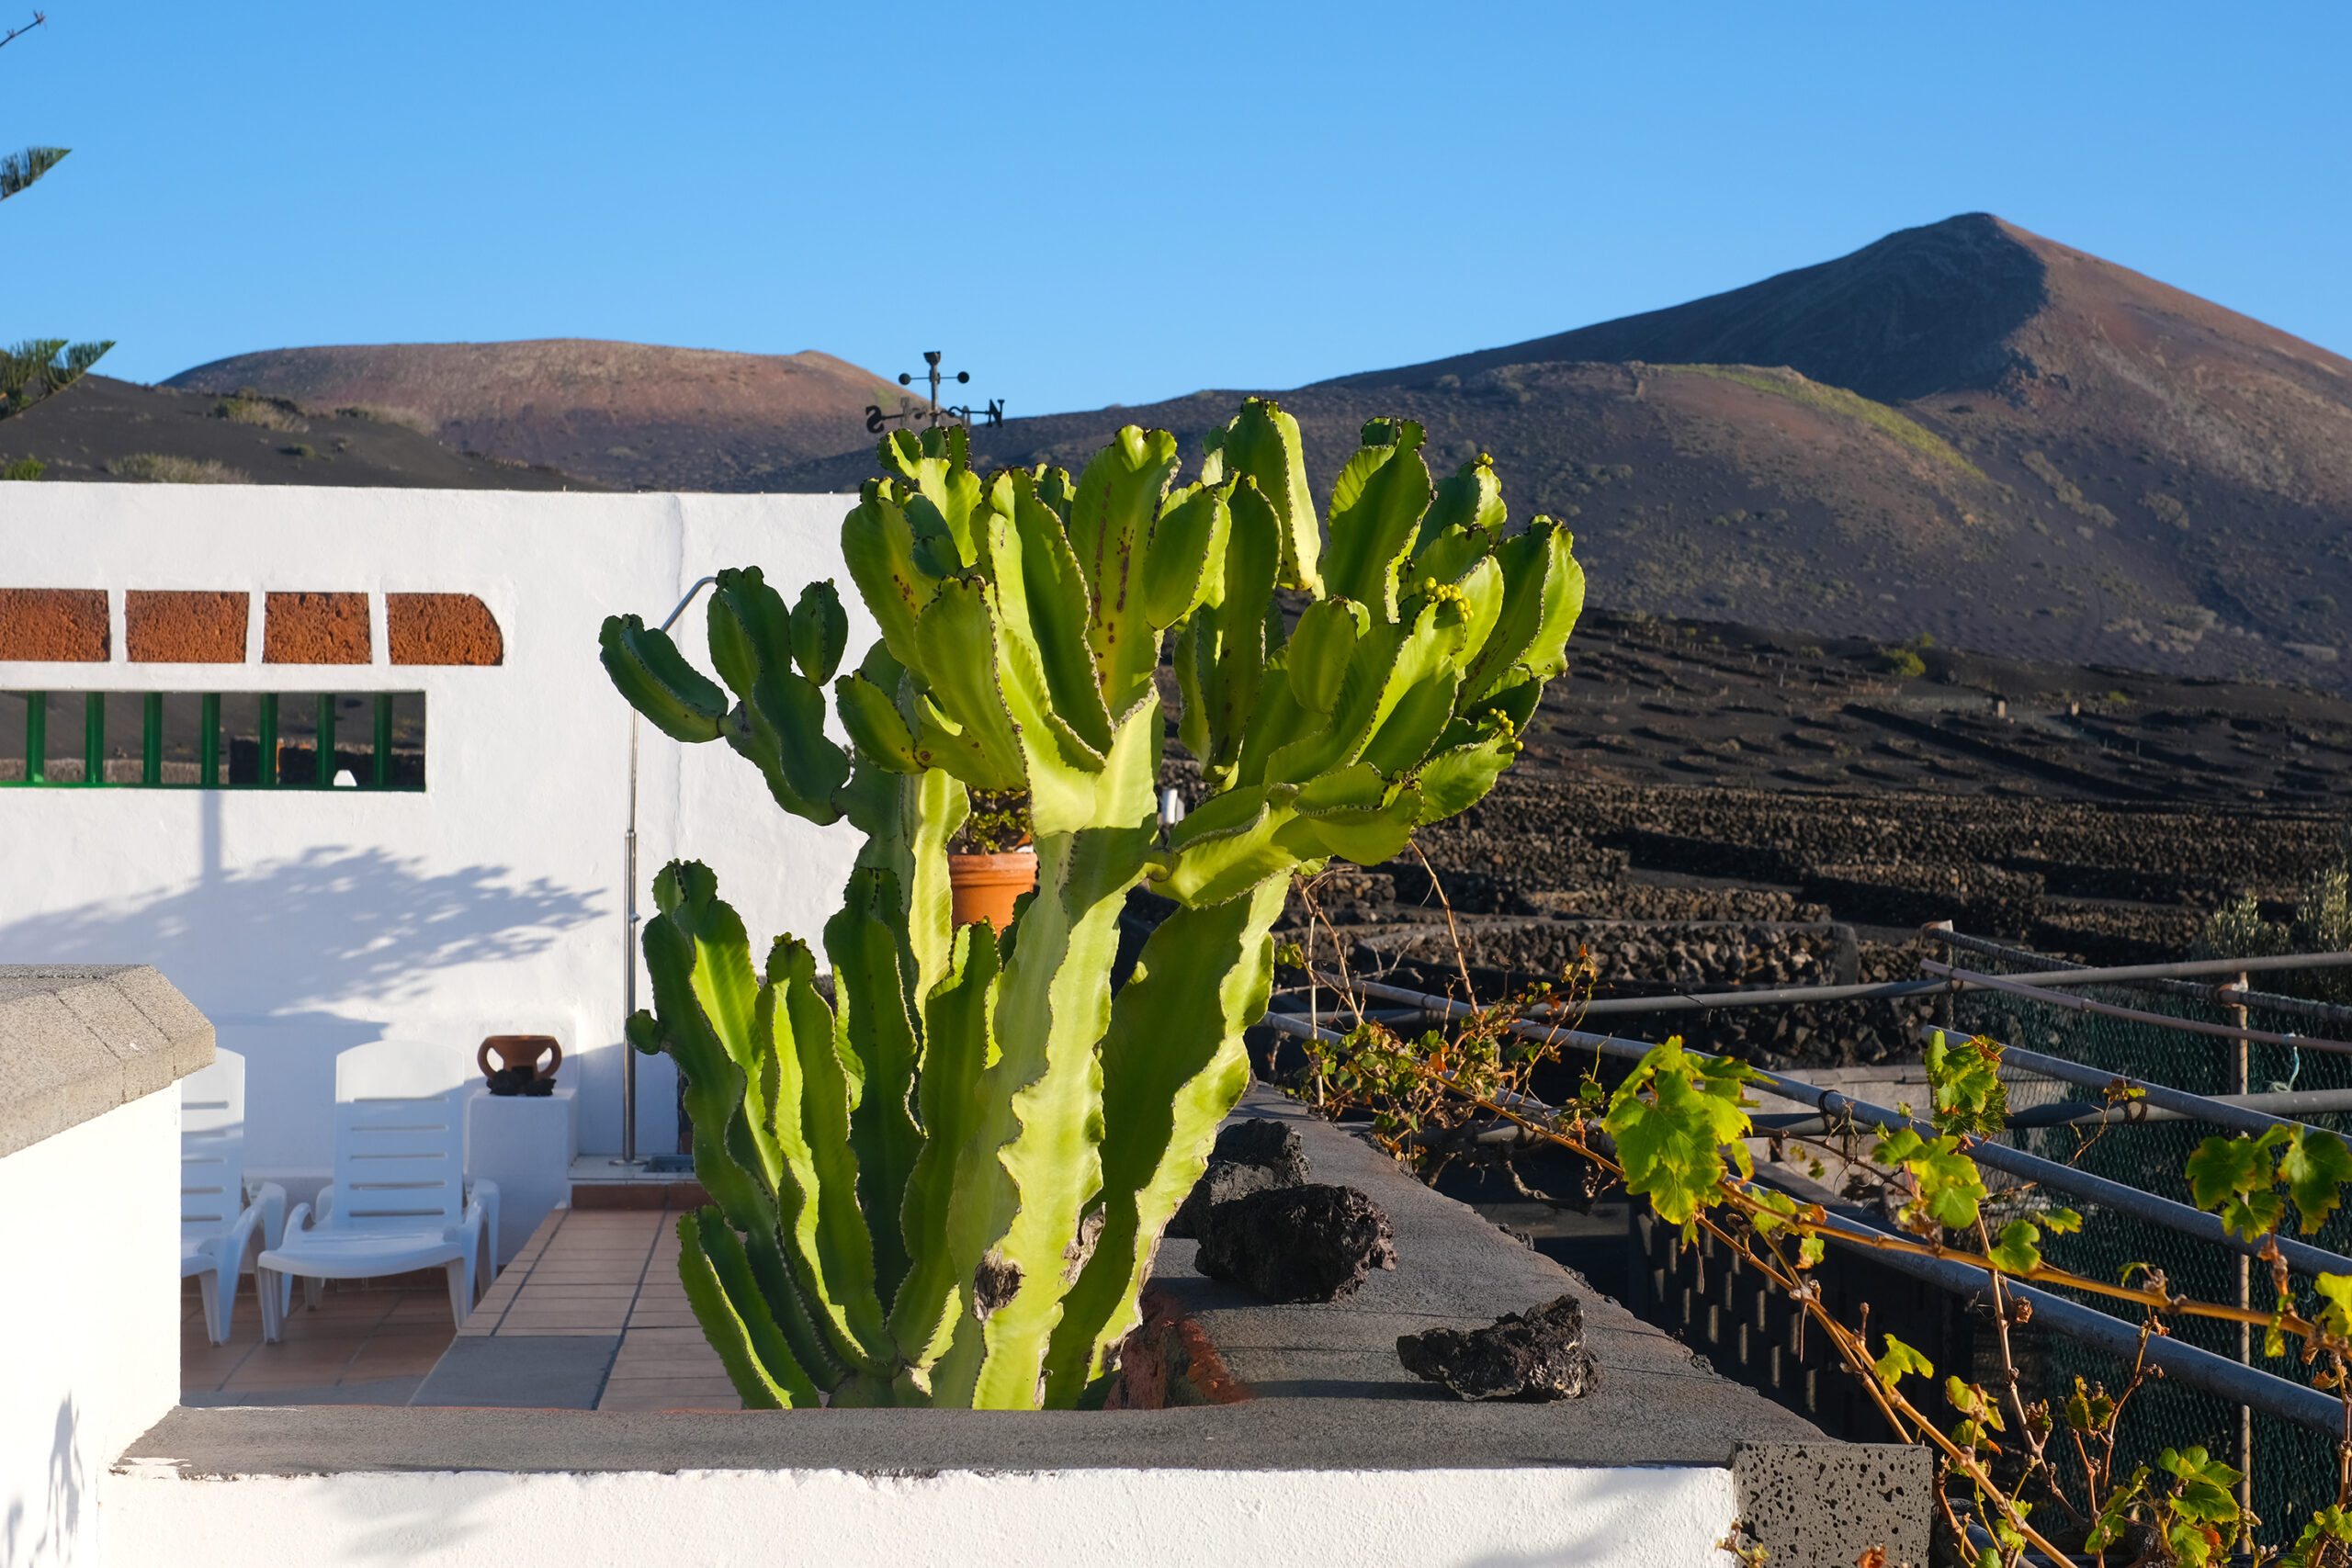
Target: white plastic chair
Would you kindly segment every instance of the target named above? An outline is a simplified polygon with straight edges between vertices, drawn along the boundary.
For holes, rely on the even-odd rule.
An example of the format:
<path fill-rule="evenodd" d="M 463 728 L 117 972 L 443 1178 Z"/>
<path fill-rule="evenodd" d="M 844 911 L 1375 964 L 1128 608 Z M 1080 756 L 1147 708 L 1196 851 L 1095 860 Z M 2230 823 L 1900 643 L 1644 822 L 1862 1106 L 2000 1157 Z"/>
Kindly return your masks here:
<path fill-rule="evenodd" d="M 266 1182 L 248 1188 L 243 1170 L 245 1062 L 236 1052 L 217 1049 L 213 1065 L 182 1080 L 182 1222 L 181 1278 L 198 1277 L 209 1343 L 226 1344 L 231 1333 L 236 1294 L 249 1252 L 277 1247 L 285 1233 L 287 1194 L 277 1183 Z"/>
<path fill-rule="evenodd" d="M 323 1279 L 381 1278 L 439 1264 L 447 1269 L 452 1311 L 460 1326 L 473 1307 L 478 1287 L 494 1274 L 498 1196 L 494 1181 L 468 1182 L 463 1176 L 465 1066 L 459 1054 L 435 1045 L 387 1041 L 353 1048 L 338 1055 L 334 1181 L 321 1190 L 314 1213 L 304 1204 L 290 1214 L 283 1243 L 262 1253 L 256 1269 L 266 1341 L 278 1341 L 290 1299 L 289 1277 L 302 1277 L 307 1304 L 317 1307 Z"/>

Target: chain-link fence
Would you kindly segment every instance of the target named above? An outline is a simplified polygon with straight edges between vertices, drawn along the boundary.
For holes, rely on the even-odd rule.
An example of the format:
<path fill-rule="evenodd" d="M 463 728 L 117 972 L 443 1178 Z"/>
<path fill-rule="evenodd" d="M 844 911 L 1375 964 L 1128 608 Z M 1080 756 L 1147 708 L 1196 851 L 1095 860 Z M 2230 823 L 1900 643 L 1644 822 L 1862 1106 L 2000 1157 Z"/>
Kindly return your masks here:
<path fill-rule="evenodd" d="M 2239 1042 L 2072 1010 L 1987 988 L 1953 998 L 1955 1029 L 2203 1096 L 2232 1093 Z M 2221 1303 L 2238 1300 L 2239 1256 L 2192 1236 L 2060 1196 L 2086 1214 L 2080 1235 L 2049 1237 L 2044 1247 L 2052 1263 L 2093 1278 L 2113 1279 L 2134 1262 L 2160 1269 L 2174 1291 Z M 2022 1149 L 2179 1202 L 2192 1202 L 2184 1167 L 2199 1144 L 2220 1130 L 2202 1122 L 2176 1121 L 2034 1129 L 2007 1136 Z M 2262 1544 L 2293 1540 L 2301 1521 L 2336 1499 L 2337 1457 L 2330 1436 L 2257 1415 L 2251 1421 L 2253 1498 Z M 2136 1395 L 2123 1421 L 2119 1473 L 2154 1461 L 2160 1450 L 2195 1445 L 2240 1464 L 2242 1409 L 2211 1395 L 2152 1380 Z M 2247 1090 L 2352 1089 L 2352 1055 L 2257 1043 L 2247 1044 Z M 2068 987 L 2068 993 L 2145 1012 L 2219 1023 L 2238 1023 L 2237 1012 L 2199 987 L 2145 988 Z M 2113 1358 L 2073 1341 L 2048 1335 L 2041 1371 L 2046 1397 L 2061 1398 L 2077 1376 L 2119 1391 L 2130 1371 Z M 2234 1359 L 2242 1354 L 2237 1326 L 2211 1320 L 2174 1315 L 2165 1325 L 2176 1338 Z M 2244 1026 L 2268 1032 L 2343 1033 L 2342 1028 L 2319 1030 L 2303 1012 L 2266 1008 L 2256 992 L 2248 996 Z M 2051 968 L 2025 954 L 1970 942 L 1968 966 L 2023 977 Z M 2077 1095 L 2068 1086 L 2018 1072 L 2009 1077 L 2012 1111 Z M 2304 1367 L 2292 1339 L 2284 1357 L 2265 1358 L 2258 1329 L 2253 1336 L 2252 1364 L 2265 1371 L 2307 1384 L 2319 1366 Z M 2306 1241 L 2337 1253 L 2352 1252 L 2352 1212 L 2339 1211 Z M 2253 1265 L 2251 1302 L 2266 1309 L 2274 1300 L 2266 1267 Z M 2344 1133 L 2352 1117 L 2321 1112 L 2298 1118 Z M 2136 1321 L 2136 1309 L 2092 1295 L 2084 1303 Z M 2317 1301 L 2309 1278 L 2298 1275 L 2291 1281 L 2307 1314 Z"/>

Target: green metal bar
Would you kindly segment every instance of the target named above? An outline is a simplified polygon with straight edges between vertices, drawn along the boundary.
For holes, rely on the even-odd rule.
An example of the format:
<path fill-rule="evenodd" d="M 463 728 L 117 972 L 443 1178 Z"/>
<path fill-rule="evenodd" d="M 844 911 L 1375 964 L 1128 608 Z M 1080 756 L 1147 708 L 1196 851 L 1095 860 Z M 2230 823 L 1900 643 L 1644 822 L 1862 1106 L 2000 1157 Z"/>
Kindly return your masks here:
<path fill-rule="evenodd" d="M 220 751 L 221 698 L 218 693 L 202 694 L 200 701 L 199 745 L 199 785 L 205 788 L 217 788 L 220 784 Z"/>
<path fill-rule="evenodd" d="M 321 787 L 332 787 L 335 773 L 335 695 L 330 693 L 318 694 L 316 702 L 315 783 Z"/>
<path fill-rule="evenodd" d="M 372 764 L 372 786 L 378 788 L 388 787 L 390 782 L 393 742 L 393 697 L 389 694 L 378 694 L 374 701 L 374 746 Z"/>
<path fill-rule="evenodd" d="M 277 785 L 278 699 L 277 694 L 263 694 L 259 698 L 257 782 L 266 787 Z"/>
<path fill-rule="evenodd" d="M 32 784 L 46 783 L 46 714 L 48 695 L 47 692 L 28 692 L 27 696 L 26 739 L 26 781 Z"/>
<path fill-rule="evenodd" d="M 94 692 L 85 695 L 85 784 L 96 785 L 105 784 L 105 694 Z"/>
<path fill-rule="evenodd" d="M 143 697 L 141 769 L 141 784 L 151 787 L 161 785 L 164 724 L 164 700 L 162 693 L 148 693 Z"/>

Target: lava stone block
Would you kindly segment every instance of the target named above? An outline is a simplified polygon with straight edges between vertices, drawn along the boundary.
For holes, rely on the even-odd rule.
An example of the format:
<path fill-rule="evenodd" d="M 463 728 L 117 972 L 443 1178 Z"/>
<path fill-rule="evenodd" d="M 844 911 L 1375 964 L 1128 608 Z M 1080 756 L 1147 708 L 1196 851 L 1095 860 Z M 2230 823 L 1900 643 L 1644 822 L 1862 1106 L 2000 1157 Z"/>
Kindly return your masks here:
<path fill-rule="evenodd" d="M 1204 1172 L 1164 1230 L 1167 1236 L 1195 1238 L 1209 1206 L 1259 1191 L 1304 1185 L 1308 1178 L 1308 1163 L 1296 1132 L 1283 1122 L 1264 1119 L 1253 1119 L 1226 1126 L 1220 1131 Z"/>
<path fill-rule="evenodd" d="M 1311 1184 L 1254 1192 L 1210 1206 L 1201 1223 L 1195 1267 L 1208 1277 L 1237 1282 L 1274 1303 L 1329 1303 L 1352 1295 L 1374 1268 L 1391 1269 L 1396 1266 L 1392 1227 L 1385 1212 L 1363 1192 L 1351 1187 Z"/>
<path fill-rule="evenodd" d="M 1600 1369 L 1584 1344 L 1580 1305 L 1574 1296 L 1564 1295 L 1524 1314 L 1508 1314 L 1487 1327 L 1466 1331 L 1440 1328 L 1397 1337 L 1397 1353 L 1406 1370 L 1427 1381 L 1442 1382 L 1462 1399 L 1550 1401 L 1580 1397 L 1598 1385 Z"/>

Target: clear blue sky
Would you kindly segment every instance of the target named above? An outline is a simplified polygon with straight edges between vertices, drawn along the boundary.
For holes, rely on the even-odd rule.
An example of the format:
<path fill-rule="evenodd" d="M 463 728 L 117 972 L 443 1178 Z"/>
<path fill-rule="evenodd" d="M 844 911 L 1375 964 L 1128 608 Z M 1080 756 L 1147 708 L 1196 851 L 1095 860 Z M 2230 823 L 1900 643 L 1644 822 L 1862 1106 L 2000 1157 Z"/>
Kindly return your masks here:
<path fill-rule="evenodd" d="M 2352 354 L 2352 209 L 2343 87 L 2352 65 L 2352 6 L 2323 5 L 910 5 L 498 0 L 481 6 L 44 0 L 51 23 L 0 51 L 0 144 L 66 144 L 74 157 L 0 213 L 8 266 L 0 335 L 114 336 L 109 373 L 150 380 L 232 352 L 309 344 L 594 336 L 775 353 L 819 347 L 890 375 L 936 346 L 1017 413 L 1145 400 L 1207 387 L 1273 387 L 1518 340 L 1687 299 L 1847 252 L 1894 229 L 1982 209 Z"/>

